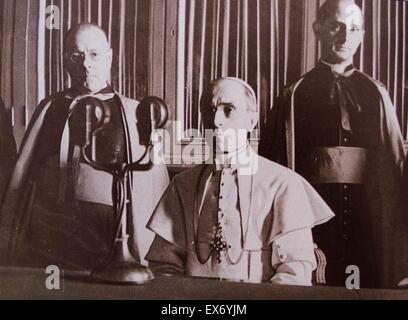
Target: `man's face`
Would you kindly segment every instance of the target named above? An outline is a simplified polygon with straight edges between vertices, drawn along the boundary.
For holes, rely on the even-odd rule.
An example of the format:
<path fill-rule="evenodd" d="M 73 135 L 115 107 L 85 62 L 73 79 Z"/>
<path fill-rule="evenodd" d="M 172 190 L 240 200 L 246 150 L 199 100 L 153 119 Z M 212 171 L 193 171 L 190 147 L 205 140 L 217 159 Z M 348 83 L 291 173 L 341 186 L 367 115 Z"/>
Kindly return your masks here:
<path fill-rule="evenodd" d="M 335 12 L 321 24 L 317 24 L 316 35 L 321 42 L 322 50 L 322 57 L 326 62 L 336 64 L 347 62 L 352 64 L 352 59 L 362 41 L 364 33 L 363 28 L 363 17 L 360 8 L 351 1 L 341 1 L 337 4 Z"/>
<path fill-rule="evenodd" d="M 86 91 L 95 93 L 105 88 L 110 78 L 112 59 L 112 52 L 102 32 L 95 28 L 90 28 L 83 30 L 79 30 L 68 45 L 66 57 L 67 68 L 73 82 L 73 85 Z"/>
<path fill-rule="evenodd" d="M 248 107 L 248 102 L 243 85 L 236 81 L 230 80 L 222 80 L 213 88 L 210 101 L 211 105 L 206 107 L 207 119 L 206 129 L 215 129 L 215 132 L 217 152 L 226 153 L 235 151 L 246 145 L 247 141 L 247 133 L 253 129 L 256 123 L 256 112 L 251 112 Z"/>

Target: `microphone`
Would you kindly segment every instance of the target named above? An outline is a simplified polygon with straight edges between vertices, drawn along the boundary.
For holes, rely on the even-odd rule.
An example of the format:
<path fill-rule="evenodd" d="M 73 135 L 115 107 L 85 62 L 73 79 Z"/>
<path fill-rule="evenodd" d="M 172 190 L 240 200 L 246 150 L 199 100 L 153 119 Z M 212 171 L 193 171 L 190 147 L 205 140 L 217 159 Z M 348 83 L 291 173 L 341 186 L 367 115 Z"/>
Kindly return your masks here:
<path fill-rule="evenodd" d="M 166 125 L 169 118 L 169 109 L 166 103 L 161 99 L 157 97 L 152 96 L 148 96 L 141 101 L 138 106 L 136 111 L 137 127 L 138 127 L 139 139 L 140 144 L 143 145 L 148 146 L 152 144 L 151 137 L 155 130 L 165 128 Z"/>
<path fill-rule="evenodd" d="M 153 273 L 137 261 L 130 251 L 128 242 L 129 238 L 127 227 L 129 216 L 132 211 L 132 171 L 147 171 L 153 167 L 153 162 L 150 156 L 150 152 L 153 147 L 152 137 L 155 131 L 165 127 L 169 117 L 169 108 L 162 99 L 151 96 L 147 97 L 140 102 L 135 112 L 140 144 L 146 146 L 145 154 L 135 162 L 124 156 L 125 150 L 129 150 L 130 140 L 136 138 L 130 136 L 126 121 L 122 119 L 125 111 L 122 104 L 120 107 L 121 125 L 115 123 L 115 110 L 110 108 L 109 104 L 93 96 L 85 96 L 76 100 L 70 108 L 70 127 L 77 130 L 71 131 L 74 144 L 82 147 L 82 155 L 85 162 L 97 170 L 109 172 L 113 177 L 112 193 L 116 218 L 114 229 L 116 233 L 109 253 L 105 260 L 90 273 L 94 279 L 114 283 L 126 283 L 141 284 L 149 282 L 154 279 Z M 148 161 L 143 163 L 145 156 L 149 156 Z M 120 138 L 124 136 L 124 141 Z"/>
<path fill-rule="evenodd" d="M 90 162 L 100 169 L 104 168 L 108 170 L 113 166 L 121 164 L 124 161 L 117 156 L 114 152 L 116 144 L 121 147 L 119 142 L 115 139 L 116 135 L 112 127 L 112 112 L 109 105 L 105 102 L 95 97 L 89 96 L 79 100 L 78 101 L 70 116 L 70 134 L 73 144 L 80 146 L 83 150 L 83 155 L 87 162 Z"/>
<path fill-rule="evenodd" d="M 131 205 L 131 189 L 128 185 L 132 183 L 132 171 L 145 171 L 149 170 L 153 167 L 153 163 L 150 157 L 148 163 L 141 164 L 144 157 L 141 157 L 137 162 L 127 163 L 118 171 L 114 172 L 120 197 L 115 200 L 115 206 L 118 216 L 116 232 L 116 236 L 112 245 L 109 255 L 103 264 L 99 266 L 92 271 L 92 277 L 98 280 L 114 283 L 124 283 L 143 284 L 152 281 L 154 277 L 153 273 L 148 269 L 135 260 L 130 251 L 128 242 L 129 236 L 127 229 L 128 213 L 132 211 Z M 137 107 L 136 112 L 137 128 L 139 135 L 139 144 L 146 146 L 146 151 L 145 155 L 150 154 L 150 151 L 153 146 L 152 135 L 156 129 L 164 128 L 167 122 L 169 115 L 169 111 L 167 105 L 162 99 L 150 96 L 142 100 Z"/>

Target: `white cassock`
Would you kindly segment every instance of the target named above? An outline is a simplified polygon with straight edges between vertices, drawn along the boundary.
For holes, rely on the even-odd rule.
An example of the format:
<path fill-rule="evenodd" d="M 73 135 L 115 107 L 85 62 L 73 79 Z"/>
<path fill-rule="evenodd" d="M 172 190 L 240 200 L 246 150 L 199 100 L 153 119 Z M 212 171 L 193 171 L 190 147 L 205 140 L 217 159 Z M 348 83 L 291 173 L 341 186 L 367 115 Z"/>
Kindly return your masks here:
<path fill-rule="evenodd" d="M 156 237 L 146 257 L 154 271 L 166 273 L 180 273 L 196 277 L 218 278 L 251 282 L 268 282 L 292 285 L 311 285 L 312 271 L 317 267 L 311 230 L 314 226 L 326 222 L 335 215 L 309 183 L 296 173 L 286 168 L 257 155 L 249 146 L 244 150 L 230 157 L 231 168 L 223 169 L 219 182 L 218 207 L 214 209 L 217 222 L 216 238 L 206 247 L 210 254 L 209 259 L 203 259 L 206 253 L 200 232 L 199 222 L 204 208 L 211 199 L 208 194 L 211 190 L 211 180 L 214 175 L 214 166 L 206 163 L 185 171 L 175 177 L 161 199 L 147 227 L 156 233 Z"/>

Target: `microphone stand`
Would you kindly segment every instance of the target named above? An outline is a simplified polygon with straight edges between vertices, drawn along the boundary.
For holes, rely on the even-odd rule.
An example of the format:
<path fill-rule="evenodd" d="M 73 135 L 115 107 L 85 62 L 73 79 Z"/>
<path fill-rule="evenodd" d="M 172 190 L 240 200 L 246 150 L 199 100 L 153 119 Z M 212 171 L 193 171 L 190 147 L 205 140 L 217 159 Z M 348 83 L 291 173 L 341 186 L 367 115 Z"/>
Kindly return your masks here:
<path fill-rule="evenodd" d="M 127 222 L 129 206 L 130 206 L 128 183 L 131 170 L 139 169 L 142 171 L 148 170 L 154 165 L 150 162 L 147 164 L 141 164 L 135 163 L 122 165 L 119 170 L 113 171 L 114 181 L 117 188 L 117 197 L 113 198 L 115 212 L 118 219 L 116 223 L 117 227 L 114 242 L 108 257 L 103 264 L 93 270 L 91 276 L 95 279 L 106 282 L 115 283 L 140 284 L 148 283 L 154 279 L 153 273 L 146 267 L 137 262 L 130 252 L 128 243 L 129 237 L 127 231 Z M 92 165 L 89 161 L 88 163 Z"/>
<path fill-rule="evenodd" d="M 127 231 L 128 213 L 132 211 L 131 193 L 132 171 L 145 171 L 150 170 L 153 166 L 151 159 L 146 163 L 142 164 L 143 159 L 149 154 L 153 146 L 150 140 L 143 156 L 137 162 L 129 163 L 129 154 L 127 163 L 117 164 L 105 164 L 96 160 L 96 152 L 95 148 L 96 134 L 101 131 L 110 118 L 110 111 L 108 106 L 102 101 L 96 97 L 92 97 L 97 101 L 86 101 L 86 141 L 84 145 L 81 149 L 82 156 L 85 162 L 95 169 L 108 172 L 113 176 L 112 198 L 114 211 L 116 219 L 115 224 L 116 228 L 115 237 L 108 256 L 101 265 L 97 266 L 91 273 L 91 277 L 99 281 L 121 284 L 142 284 L 150 282 L 154 279 L 153 273 L 146 267 L 137 262 L 129 250 L 129 236 Z M 95 117 L 97 107 L 102 114 L 96 126 L 92 122 Z M 84 97 L 76 100 L 72 107 L 73 110 L 79 103 L 82 99 L 89 99 L 89 97 Z M 126 135 L 126 143 L 130 143 L 128 132 Z M 91 157 L 88 156 L 86 150 L 91 150 Z M 124 115 L 123 105 L 121 108 L 122 117 Z M 156 128 L 152 122 L 151 128 Z"/>

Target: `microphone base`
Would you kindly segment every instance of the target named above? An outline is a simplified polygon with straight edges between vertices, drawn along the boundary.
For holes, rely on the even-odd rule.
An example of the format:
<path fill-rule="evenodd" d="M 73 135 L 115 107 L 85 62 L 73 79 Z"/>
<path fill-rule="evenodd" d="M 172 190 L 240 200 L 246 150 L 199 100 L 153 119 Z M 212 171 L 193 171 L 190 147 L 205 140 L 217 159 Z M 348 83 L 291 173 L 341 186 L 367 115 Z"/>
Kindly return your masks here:
<path fill-rule="evenodd" d="M 135 262 L 115 261 L 100 269 L 92 271 L 91 277 L 99 281 L 115 284 L 135 284 L 139 285 L 148 283 L 154 280 L 154 276 L 150 269 L 139 264 Z"/>

